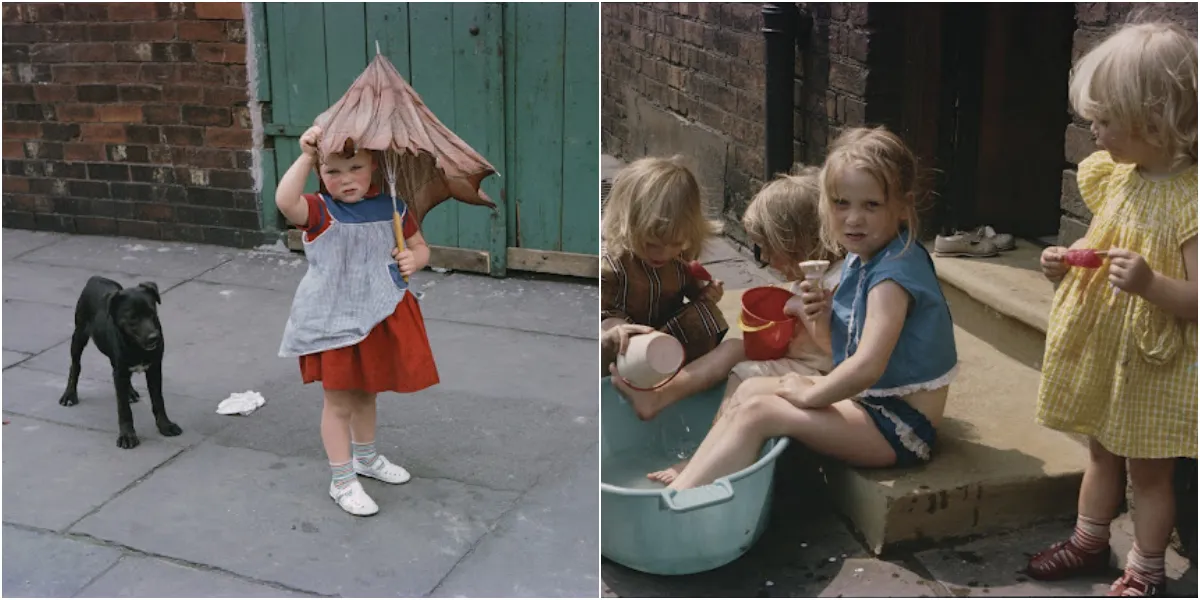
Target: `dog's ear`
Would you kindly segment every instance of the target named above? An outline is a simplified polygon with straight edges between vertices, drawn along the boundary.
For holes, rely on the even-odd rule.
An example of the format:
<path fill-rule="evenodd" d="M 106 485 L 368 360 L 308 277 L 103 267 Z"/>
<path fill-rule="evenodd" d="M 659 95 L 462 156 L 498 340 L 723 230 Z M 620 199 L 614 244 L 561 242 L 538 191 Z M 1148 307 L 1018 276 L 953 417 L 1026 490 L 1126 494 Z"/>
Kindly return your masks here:
<path fill-rule="evenodd" d="M 154 299 L 157 304 L 161 304 L 161 299 L 158 288 L 157 284 L 153 282 L 143 282 L 139 284 L 139 287 L 147 291 Z"/>
<path fill-rule="evenodd" d="M 108 313 L 115 322 L 117 318 L 117 312 L 119 307 L 121 294 L 117 291 L 110 291 L 104 294 L 103 300 Z"/>

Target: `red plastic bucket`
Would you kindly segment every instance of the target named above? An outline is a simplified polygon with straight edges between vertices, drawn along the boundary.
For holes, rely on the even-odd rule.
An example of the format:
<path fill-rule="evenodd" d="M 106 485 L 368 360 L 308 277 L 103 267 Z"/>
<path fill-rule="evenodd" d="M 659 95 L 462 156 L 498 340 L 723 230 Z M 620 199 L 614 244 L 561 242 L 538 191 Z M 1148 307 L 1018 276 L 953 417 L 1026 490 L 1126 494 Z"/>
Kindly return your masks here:
<path fill-rule="evenodd" d="M 785 356 L 794 331 L 795 319 L 784 314 L 784 307 L 793 294 L 784 289 L 775 287 L 757 287 L 746 291 L 742 298 L 742 309 L 739 318 L 739 326 L 743 333 L 744 352 L 749 360 L 774 360 Z"/>

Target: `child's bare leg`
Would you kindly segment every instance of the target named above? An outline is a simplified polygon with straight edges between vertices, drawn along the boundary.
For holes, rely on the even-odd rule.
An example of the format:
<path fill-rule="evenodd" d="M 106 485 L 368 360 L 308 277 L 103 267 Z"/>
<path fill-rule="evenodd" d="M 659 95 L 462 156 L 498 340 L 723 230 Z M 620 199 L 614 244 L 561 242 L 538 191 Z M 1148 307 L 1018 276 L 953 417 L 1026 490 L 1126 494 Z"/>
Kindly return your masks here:
<path fill-rule="evenodd" d="M 1089 461 L 1082 479 L 1079 495 L 1077 520 L 1071 536 L 1067 542 L 1056 544 L 1032 557 L 1025 572 L 1037 580 L 1056 580 L 1107 569 L 1109 556 L 1110 524 L 1116 515 L 1124 492 L 1123 479 L 1125 459 L 1111 453 L 1092 437 L 1089 441 Z"/>
<path fill-rule="evenodd" d="M 373 393 L 359 392 L 351 422 L 351 428 L 353 436 L 352 444 L 355 467 L 358 474 L 389 483 L 397 484 L 406 482 L 412 477 L 404 468 L 393 463 L 377 451 L 376 444 L 377 416 L 377 394 Z"/>
<path fill-rule="evenodd" d="M 719 477 L 733 473 L 753 463 L 766 440 L 781 436 L 788 436 L 821 454 L 842 460 L 852 465 L 866 467 L 886 467 L 895 463 L 896 454 L 864 409 L 852 401 L 841 401 L 829 407 L 818 409 L 801 409 L 774 395 L 761 395 L 748 399 L 722 420 L 707 439 L 684 470 L 669 487 L 683 489 L 709 484 Z"/>
<path fill-rule="evenodd" d="M 740 397 L 735 397 L 743 382 L 739 376 L 731 373 L 728 379 L 722 402 L 715 415 L 712 424 L 713 428 L 738 401 Z M 687 465 L 691 457 L 678 462 L 664 470 L 652 472 L 647 475 L 649 479 L 669 485 Z"/>
<path fill-rule="evenodd" d="M 325 390 L 324 406 L 322 411 L 321 430 L 322 441 L 329 461 L 331 465 L 338 465 L 349 464 L 351 457 L 351 436 L 350 425 L 355 406 L 358 400 L 357 392 L 346 390 Z"/>
<path fill-rule="evenodd" d="M 612 381 L 619 391 L 630 403 L 639 417 L 644 420 L 652 419 L 665 408 L 682 399 L 715 386 L 728 376 L 734 366 L 745 359 L 742 342 L 739 338 L 724 341 L 711 351 L 685 366 L 668 384 L 656 390 L 650 391 L 633 390 L 616 376 L 615 367 L 610 366 L 610 373 L 614 375 Z"/>
<path fill-rule="evenodd" d="M 1108 523 L 1116 517 L 1124 492 L 1123 477 L 1125 465 L 1125 460 L 1109 451 L 1093 438 L 1089 438 L 1089 461 L 1082 479 L 1078 505 L 1078 513 L 1094 521 Z"/>
<path fill-rule="evenodd" d="M 1126 573 L 1134 572 L 1142 578 L 1158 584 L 1165 583 L 1165 552 L 1170 534 L 1174 527 L 1176 506 L 1173 488 L 1174 459 L 1128 459 L 1129 476 L 1132 484 L 1135 506 L 1132 516 L 1135 527 L 1135 544 L 1129 555 Z"/>
<path fill-rule="evenodd" d="M 359 444 L 373 443 L 375 439 L 377 419 L 377 394 L 362 392 L 357 392 L 356 399 L 350 423 L 353 442 Z"/>

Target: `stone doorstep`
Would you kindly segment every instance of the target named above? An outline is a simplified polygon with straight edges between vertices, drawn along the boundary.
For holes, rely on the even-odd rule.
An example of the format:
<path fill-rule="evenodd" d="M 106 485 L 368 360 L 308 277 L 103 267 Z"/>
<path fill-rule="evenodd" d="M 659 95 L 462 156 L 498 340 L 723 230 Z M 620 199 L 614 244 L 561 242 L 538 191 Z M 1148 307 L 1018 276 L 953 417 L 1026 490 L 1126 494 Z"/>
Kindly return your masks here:
<path fill-rule="evenodd" d="M 1039 265 L 1041 249 L 1026 240 L 1017 240 L 1017 249 L 989 258 L 932 257 L 956 323 L 1022 363 L 1037 369 L 1041 367 L 1050 308 L 1054 295 L 1054 286 L 1042 276 Z"/>

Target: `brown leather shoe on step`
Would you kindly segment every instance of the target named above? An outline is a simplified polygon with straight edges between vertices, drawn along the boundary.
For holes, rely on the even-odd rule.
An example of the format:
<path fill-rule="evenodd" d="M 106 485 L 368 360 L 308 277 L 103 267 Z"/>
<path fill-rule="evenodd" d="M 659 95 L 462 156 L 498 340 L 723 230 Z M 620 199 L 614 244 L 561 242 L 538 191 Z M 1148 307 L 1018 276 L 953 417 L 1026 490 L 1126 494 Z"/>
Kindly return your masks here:
<path fill-rule="evenodd" d="M 1109 568 L 1110 547 L 1106 545 L 1103 550 L 1096 553 L 1088 553 L 1079 548 L 1069 540 L 1056 544 L 1032 557 L 1025 572 L 1034 579 L 1044 581 L 1054 581 L 1078 576 L 1102 573 Z"/>

